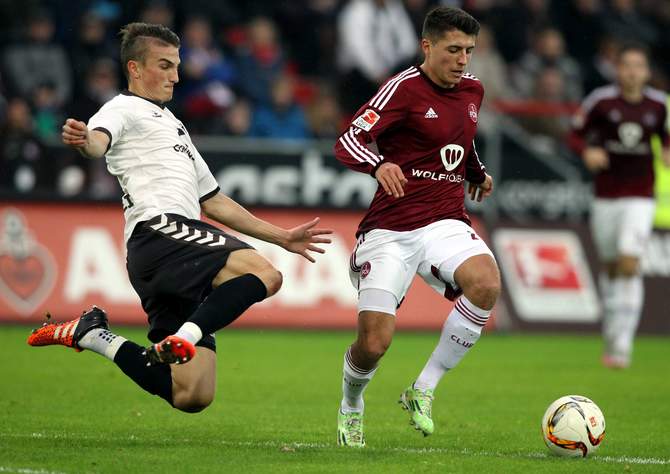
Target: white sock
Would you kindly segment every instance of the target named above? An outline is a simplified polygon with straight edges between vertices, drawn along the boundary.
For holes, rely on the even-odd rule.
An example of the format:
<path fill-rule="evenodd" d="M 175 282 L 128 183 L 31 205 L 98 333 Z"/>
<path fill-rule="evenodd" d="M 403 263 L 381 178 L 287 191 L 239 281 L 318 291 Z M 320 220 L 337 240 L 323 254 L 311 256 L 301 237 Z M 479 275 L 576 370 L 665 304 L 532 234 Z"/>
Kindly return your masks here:
<path fill-rule="evenodd" d="M 465 296 L 460 296 L 443 326 L 442 332 L 438 343 L 427 363 L 414 384 L 414 388 L 434 390 L 445 373 L 457 365 L 479 338 L 482 330 L 488 319 L 491 311 L 482 309 L 471 303 Z"/>
<path fill-rule="evenodd" d="M 599 283 L 601 294 L 603 308 L 602 315 L 602 333 L 605 344 L 605 352 L 609 354 L 612 350 L 614 344 L 615 336 L 619 331 L 616 325 L 616 319 L 615 314 L 618 302 L 613 281 L 606 272 L 601 272 L 599 276 Z"/>
<path fill-rule="evenodd" d="M 367 385 L 374 375 L 377 369 L 376 367 L 370 370 L 360 369 L 353 364 L 351 357 L 351 348 L 349 347 L 345 353 L 343 367 L 343 380 L 342 385 L 343 397 L 341 403 L 341 411 L 344 413 L 358 412 L 362 413 L 364 409 L 363 393 Z"/>
<path fill-rule="evenodd" d="M 93 351 L 94 352 L 100 354 L 113 361 L 117 352 L 120 347 L 127 339 L 121 336 L 116 335 L 107 329 L 101 328 L 95 328 L 85 334 L 78 343 L 81 348 Z"/>
<path fill-rule="evenodd" d="M 201 340 L 203 336 L 202 331 L 195 323 L 189 322 L 185 322 L 174 335 L 190 342 L 194 345 Z"/>
<path fill-rule="evenodd" d="M 615 327 L 616 331 L 613 335 L 613 339 L 612 350 L 613 354 L 628 359 L 632 356 L 633 343 L 641 315 L 644 293 L 643 281 L 641 275 L 637 275 L 632 277 L 618 277 L 613 280 L 613 286 L 616 292 L 618 299 L 617 309 L 614 313 L 616 322 Z"/>

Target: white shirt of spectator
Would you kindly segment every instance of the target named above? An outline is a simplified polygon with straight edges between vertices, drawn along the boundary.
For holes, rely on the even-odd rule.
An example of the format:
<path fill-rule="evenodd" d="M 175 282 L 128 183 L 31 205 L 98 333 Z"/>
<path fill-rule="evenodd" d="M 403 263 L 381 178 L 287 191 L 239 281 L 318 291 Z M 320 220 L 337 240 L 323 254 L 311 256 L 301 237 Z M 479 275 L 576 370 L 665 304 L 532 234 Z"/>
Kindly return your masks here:
<path fill-rule="evenodd" d="M 419 41 L 406 9 L 400 0 L 387 0 L 382 7 L 369 0 L 353 0 L 344 7 L 338 19 L 338 32 L 339 42 L 337 50 L 339 70 L 344 73 L 357 68 L 369 80 L 383 80 L 398 67 L 411 60 L 418 53 Z"/>
<path fill-rule="evenodd" d="M 219 189 L 217 182 L 193 144 L 185 126 L 167 108 L 146 99 L 124 92 L 107 102 L 88 122 L 89 130 L 100 130 L 110 137 L 110 146 L 105 156 L 109 172 L 117 178 L 124 193 L 123 200 L 125 223 L 124 238 L 127 243 L 136 224 L 164 213 L 172 213 L 198 220 L 201 213 L 200 202 L 214 195 Z"/>

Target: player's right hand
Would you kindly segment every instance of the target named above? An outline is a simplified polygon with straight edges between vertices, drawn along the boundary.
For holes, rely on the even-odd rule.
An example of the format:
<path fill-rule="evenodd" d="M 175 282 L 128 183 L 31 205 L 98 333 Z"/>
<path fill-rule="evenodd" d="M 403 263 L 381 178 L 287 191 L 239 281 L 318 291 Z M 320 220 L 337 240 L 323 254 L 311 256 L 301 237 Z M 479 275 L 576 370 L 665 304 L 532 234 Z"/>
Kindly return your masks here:
<path fill-rule="evenodd" d="M 401 168 L 397 164 L 389 162 L 385 162 L 376 170 L 375 175 L 376 178 L 382 186 L 387 195 L 397 198 L 404 196 L 404 187 L 408 181 L 404 175 Z"/>
<path fill-rule="evenodd" d="M 583 152 L 582 157 L 585 165 L 589 171 L 596 173 L 600 171 L 609 167 L 609 158 L 606 150 L 600 147 L 587 147 Z"/>
<path fill-rule="evenodd" d="M 84 147 L 88 144 L 89 136 L 87 125 L 83 122 L 70 118 L 68 118 L 62 128 L 62 139 L 63 143 L 77 148 Z"/>

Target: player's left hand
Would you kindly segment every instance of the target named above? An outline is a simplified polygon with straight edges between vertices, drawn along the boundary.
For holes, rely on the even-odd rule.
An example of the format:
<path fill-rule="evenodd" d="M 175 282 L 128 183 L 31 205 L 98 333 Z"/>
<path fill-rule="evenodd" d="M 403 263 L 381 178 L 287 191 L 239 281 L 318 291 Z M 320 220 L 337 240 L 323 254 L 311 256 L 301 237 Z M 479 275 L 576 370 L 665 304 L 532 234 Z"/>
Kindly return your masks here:
<path fill-rule="evenodd" d="M 327 244 L 331 243 L 331 239 L 322 237 L 320 235 L 332 234 L 334 230 L 328 229 L 314 228 L 321 219 L 317 217 L 311 221 L 288 230 L 286 242 L 283 246 L 286 250 L 301 255 L 314 264 L 315 260 L 308 252 L 325 253 L 324 249 L 316 246 L 317 243 Z"/>
<path fill-rule="evenodd" d="M 468 192 L 472 200 L 479 202 L 481 202 L 483 198 L 487 197 L 491 195 L 493 191 L 493 180 L 491 176 L 485 173 L 485 179 L 482 183 L 478 184 L 469 183 Z"/>

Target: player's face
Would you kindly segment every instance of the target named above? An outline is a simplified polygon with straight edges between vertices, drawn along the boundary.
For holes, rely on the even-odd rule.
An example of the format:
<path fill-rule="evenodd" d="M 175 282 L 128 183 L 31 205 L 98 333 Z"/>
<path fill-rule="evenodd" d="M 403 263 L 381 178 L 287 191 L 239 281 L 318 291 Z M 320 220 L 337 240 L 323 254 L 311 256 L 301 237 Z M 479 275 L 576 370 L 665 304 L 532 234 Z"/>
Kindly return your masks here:
<path fill-rule="evenodd" d="M 137 62 L 136 74 L 131 69 L 131 76 L 135 81 L 143 96 L 149 99 L 159 102 L 166 102 L 172 100 L 174 85 L 179 81 L 178 72 L 178 67 L 180 63 L 179 52 L 178 48 L 171 46 L 167 46 L 152 42 L 149 43 L 144 62 Z"/>
<path fill-rule="evenodd" d="M 646 57 L 641 51 L 630 50 L 623 53 L 620 57 L 617 64 L 617 78 L 620 85 L 624 90 L 632 90 L 636 91 L 641 89 L 650 78 L 650 68 Z"/>
<path fill-rule="evenodd" d="M 447 88 L 452 87 L 459 83 L 470 59 L 475 46 L 476 36 L 467 34 L 459 30 L 453 30 L 445 32 L 437 42 L 433 43 L 426 39 L 422 39 L 422 48 L 425 54 L 424 69 L 428 76 L 439 85 Z"/>

